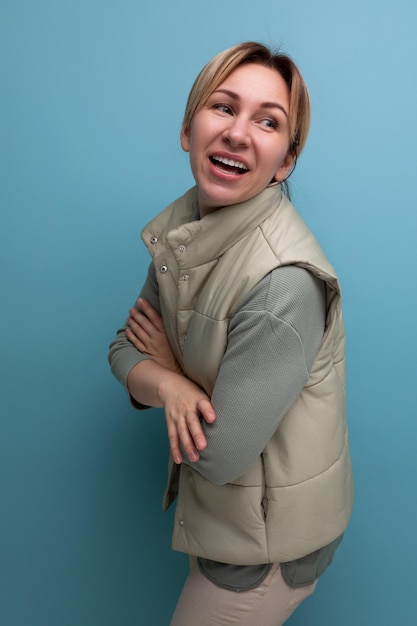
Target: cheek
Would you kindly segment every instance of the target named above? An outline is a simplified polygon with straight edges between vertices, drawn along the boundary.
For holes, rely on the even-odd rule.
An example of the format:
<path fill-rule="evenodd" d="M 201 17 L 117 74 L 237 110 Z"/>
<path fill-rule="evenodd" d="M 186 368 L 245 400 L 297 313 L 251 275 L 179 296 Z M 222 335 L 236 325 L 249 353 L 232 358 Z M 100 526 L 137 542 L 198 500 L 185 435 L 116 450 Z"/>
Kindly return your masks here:
<path fill-rule="evenodd" d="M 212 134 L 209 129 L 206 127 L 203 129 L 196 128 L 194 132 L 191 134 L 189 144 L 190 161 L 193 163 L 199 163 L 205 160 L 205 155 L 210 151 L 210 147 L 212 144 Z"/>
<path fill-rule="evenodd" d="M 283 169 L 290 166 L 292 161 L 291 155 L 288 154 L 289 146 L 286 142 L 285 146 L 282 146 L 279 152 L 278 156 L 275 161 L 275 166 L 276 170 Z"/>

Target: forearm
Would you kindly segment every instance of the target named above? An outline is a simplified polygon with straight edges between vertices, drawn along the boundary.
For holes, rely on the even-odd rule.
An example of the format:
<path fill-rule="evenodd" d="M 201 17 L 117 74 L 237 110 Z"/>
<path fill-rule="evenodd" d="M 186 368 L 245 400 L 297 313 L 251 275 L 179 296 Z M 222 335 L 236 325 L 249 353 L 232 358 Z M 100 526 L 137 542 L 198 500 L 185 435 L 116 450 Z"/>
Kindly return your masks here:
<path fill-rule="evenodd" d="M 234 480 L 248 470 L 256 460 L 279 425 L 281 420 L 308 380 L 310 368 L 318 351 L 324 331 L 325 315 L 325 296 L 322 284 L 305 270 L 291 267 L 277 270 L 258 285 L 248 297 L 230 323 L 227 348 L 211 398 L 218 420 L 212 425 L 201 424 L 208 444 L 193 467 L 212 483 L 221 484 Z"/>
<path fill-rule="evenodd" d="M 206 440 L 201 427 L 201 420 L 211 424 L 216 418 L 208 396 L 200 387 L 183 375 L 180 365 L 177 361 L 168 340 L 159 308 L 158 288 L 154 270 L 152 265 L 149 269 L 148 277 L 135 308 L 130 309 L 126 327 L 119 330 L 117 336 L 110 346 L 109 359 L 113 373 L 128 391 L 132 405 L 136 408 L 141 409 L 152 407 L 164 409 L 172 455 L 176 463 L 181 463 L 183 459 L 183 451 L 193 462 L 198 460 L 200 451 L 206 447 Z"/>
<path fill-rule="evenodd" d="M 207 441 L 207 448 L 201 453 L 199 461 L 191 465 L 213 484 L 225 484 L 244 474 L 257 460 L 288 409 L 300 392 L 309 377 L 304 358 L 303 347 L 296 333 L 285 324 L 266 315 L 262 317 L 252 315 L 242 316 L 239 325 L 244 338 L 235 346 L 233 336 L 229 342 L 230 349 L 222 364 L 212 395 L 212 404 L 217 416 L 216 422 L 212 425 L 201 424 Z M 253 327 L 260 338 L 251 343 L 251 350 L 240 352 Z M 268 337 L 268 341 L 262 340 L 261 334 Z"/>
<path fill-rule="evenodd" d="M 127 388 L 133 399 L 140 404 L 150 407 L 159 408 L 164 407 L 164 403 L 168 389 L 173 389 L 186 379 L 183 375 L 179 374 L 168 369 L 151 359 L 147 359 L 140 362 L 131 369 L 127 376 Z"/>
<path fill-rule="evenodd" d="M 139 352 L 131 343 L 126 336 L 126 327 L 119 329 L 115 338 L 111 343 L 109 349 L 108 358 L 111 368 L 111 370 L 116 379 L 127 389 L 127 377 L 132 368 L 134 367 L 142 361 L 149 360 L 149 357 Z"/>
<path fill-rule="evenodd" d="M 128 390 L 133 400 L 140 404 L 164 409 L 172 455 L 176 463 L 181 463 L 184 458 L 183 451 L 192 462 L 199 461 L 199 452 L 205 448 L 207 444 L 201 425 L 201 421 L 212 422 L 216 419 L 208 396 L 200 387 L 183 375 L 166 368 L 153 360 L 148 360 L 137 364 L 129 373 L 127 379 Z"/>
<path fill-rule="evenodd" d="M 151 359 L 149 355 L 143 353 L 136 347 L 132 343 L 126 335 L 126 330 L 128 330 L 128 324 L 126 324 L 118 330 L 116 336 L 110 345 L 109 349 L 108 358 L 112 372 L 116 379 L 127 389 L 127 378 L 130 371 L 138 364 L 143 361 Z M 149 265 L 148 276 L 142 289 L 140 295 L 148 300 L 158 312 L 159 310 L 158 288 L 153 265 Z"/>

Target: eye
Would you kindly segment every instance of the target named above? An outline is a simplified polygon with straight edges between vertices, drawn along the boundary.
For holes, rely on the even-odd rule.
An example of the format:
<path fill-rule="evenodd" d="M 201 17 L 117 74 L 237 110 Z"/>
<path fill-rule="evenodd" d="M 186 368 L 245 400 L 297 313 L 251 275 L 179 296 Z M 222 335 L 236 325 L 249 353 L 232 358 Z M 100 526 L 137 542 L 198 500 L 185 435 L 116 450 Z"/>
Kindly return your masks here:
<path fill-rule="evenodd" d="M 260 120 L 260 122 L 259 122 L 261 126 L 266 128 L 267 129 L 273 129 L 271 130 L 278 128 L 279 125 L 277 120 L 273 118 L 265 118 Z"/>
<path fill-rule="evenodd" d="M 231 115 L 232 114 L 232 110 L 230 106 L 226 104 L 222 103 L 217 103 L 212 107 L 216 110 L 222 113 L 224 113 L 228 115 Z"/>

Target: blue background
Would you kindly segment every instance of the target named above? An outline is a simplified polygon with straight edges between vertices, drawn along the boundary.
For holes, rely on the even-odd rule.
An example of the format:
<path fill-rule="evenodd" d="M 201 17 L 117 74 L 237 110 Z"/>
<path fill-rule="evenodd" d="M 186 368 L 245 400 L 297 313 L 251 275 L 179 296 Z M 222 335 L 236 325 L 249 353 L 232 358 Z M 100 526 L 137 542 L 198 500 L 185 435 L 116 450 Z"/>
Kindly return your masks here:
<path fill-rule="evenodd" d="M 192 184 L 187 155 L 180 151 L 178 136 L 187 93 L 197 72 L 217 51 L 243 40 L 254 39 L 278 45 L 294 56 L 307 80 L 314 105 L 310 140 L 292 181 L 293 199 L 338 270 L 344 289 L 348 347 L 348 406 L 356 488 L 354 515 L 341 548 L 315 593 L 290 620 L 291 625 L 350 626 L 416 624 L 415 592 L 417 544 L 415 356 L 416 350 L 416 212 L 415 191 L 417 12 L 415 1 L 262 0 L 218 3 L 183 0 L 147 3 L 137 0 L 2 0 L 0 6 L 1 77 L 1 155 L 0 270 L 1 274 L 0 619 L 3 626 L 130 626 L 167 624 L 187 570 L 187 557 L 170 551 L 172 513 L 161 514 L 160 501 L 165 479 L 167 445 L 162 412 L 134 413 L 106 365 L 107 346 L 135 298 L 144 278 L 148 259 L 138 237 L 142 226 L 157 212 Z"/>

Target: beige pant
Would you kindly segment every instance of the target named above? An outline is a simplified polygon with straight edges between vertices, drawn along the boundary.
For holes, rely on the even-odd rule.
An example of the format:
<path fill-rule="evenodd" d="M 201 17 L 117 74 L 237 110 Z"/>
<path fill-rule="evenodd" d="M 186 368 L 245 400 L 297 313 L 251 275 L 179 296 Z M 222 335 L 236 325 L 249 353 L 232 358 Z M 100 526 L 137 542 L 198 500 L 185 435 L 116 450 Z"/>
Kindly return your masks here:
<path fill-rule="evenodd" d="M 195 558 L 191 557 L 190 561 L 191 565 L 190 572 L 186 580 L 170 625 L 171 626 L 281 626 L 305 598 L 312 594 L 317 583 L 296 589 L 290 588 L 283 579 L 278 564 L 274 564 L 268 575 L 257 588 L 243 592 L 238 592 L 226 590 L 215 585 L 200 572 Z"/>

